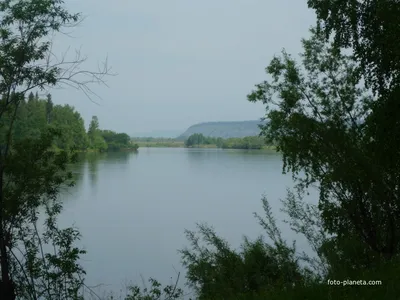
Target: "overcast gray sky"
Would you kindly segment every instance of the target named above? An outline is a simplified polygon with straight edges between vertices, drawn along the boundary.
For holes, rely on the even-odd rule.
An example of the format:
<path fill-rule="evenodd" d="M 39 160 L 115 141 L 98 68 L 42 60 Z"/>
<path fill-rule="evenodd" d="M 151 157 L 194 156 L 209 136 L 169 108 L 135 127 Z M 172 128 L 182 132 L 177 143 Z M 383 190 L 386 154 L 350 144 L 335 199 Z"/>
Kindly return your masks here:
<path fill-rule="evenodd" d="M 137 1 L 133 0 L 68 0 L 67 5 L 71 11 L 80 12 L 87 17 L 85 21 L 71 33 L 73 37 L 57 36 L 55 40 L 55 52 L 60 53 L 70 46 L 71 50 L 81 48 L 82 53 L 88 56 L 87 67 L 91 68 L 107 56 L 109 64 L 118 75 L 107 79 L 108 87 L 94 86 L 93 90 L 101 96 L 103 100 L 96 100 L 100 105 L 91 103 L 83 93 L 70 89 L 52 91 L 54 103 L 70 103 L 83 115 L 87 126 L 92 115 L 98 115 L 101 127 L 131 134 L 167 130 L 183 130 L 196 123 L 210 121 L 229 121 L 258 119 L 264 115 L 263 106 L 247 102 L 246 97 L 255 84 L 267 78 L 264 70 L 273 56 L 285 48 L 290 53 L 296 54 L 301 51 L 300 38 L 308 36 L 308 28 L 316 22 L 313 11 L 307 8 L 306 0 L 204 0 L 200 1 L 180 0 Z"/>

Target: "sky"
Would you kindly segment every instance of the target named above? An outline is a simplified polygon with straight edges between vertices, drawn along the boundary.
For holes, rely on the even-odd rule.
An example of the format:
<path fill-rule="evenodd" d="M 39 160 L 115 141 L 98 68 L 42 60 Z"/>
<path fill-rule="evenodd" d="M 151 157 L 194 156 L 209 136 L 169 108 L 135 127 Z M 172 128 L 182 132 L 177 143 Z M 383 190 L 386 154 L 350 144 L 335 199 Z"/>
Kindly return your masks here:
<path fill-rule="evenodd" d="M 75 49 L 79 49 L 88 59 L 81 68 L 93 70 L 106 58 L 114 76 L 106 77 L 107 85 L 92 85 L 92 90 L 102 98 L 93 98 L 95 104 L 82 92 L 69 87 L 50 91 L 56 104 L 71 104 L 80 112 L 87 126 L 93 114 L 98 116 L 101 128 L 124 132 L 131 135 L 167 131 L 182 132 L 192 125 L 200 122 L 254 120 L 263 117 L 265 111 L 262 105 L 248 102 L 246 97 L 257 83 L 267 79 L 265 68 L 271 59 L 284 48 L 294 55 L 301 52 L 301 38 L 308 36 L 308 29 L 316 23 L 314 12 L 307 8 L 307 1 L 281 0 L 206 0 L 199 1 L 177 0 L 148 0 L 144 1 L 126 0 L 66 0 L 66 6 L 72 12 L 80 12 L 85 18 L 79 26 L 55 37 L 53 51 L 59 57 L 68 50 L 67 57 L 73 57 Z"/>

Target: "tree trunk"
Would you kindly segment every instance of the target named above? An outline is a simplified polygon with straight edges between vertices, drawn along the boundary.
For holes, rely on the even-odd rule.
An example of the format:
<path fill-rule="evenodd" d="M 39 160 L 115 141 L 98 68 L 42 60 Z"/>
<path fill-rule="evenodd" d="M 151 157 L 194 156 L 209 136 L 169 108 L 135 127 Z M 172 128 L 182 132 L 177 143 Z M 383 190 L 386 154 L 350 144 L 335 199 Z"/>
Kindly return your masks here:
<path fill-rule="evenodd" d="M 3 222 L 4 208 L 3 185 L 3 166 L 0 166 L 0 264 L 1 270 L 0 293 L 0 299 L 5 300 L 16 300 L 15 290 L 14 292 L 14 286 L 10 278 L 9 269 L 9 264 L 7 252 L 6 232 L 4 231 Z"/>

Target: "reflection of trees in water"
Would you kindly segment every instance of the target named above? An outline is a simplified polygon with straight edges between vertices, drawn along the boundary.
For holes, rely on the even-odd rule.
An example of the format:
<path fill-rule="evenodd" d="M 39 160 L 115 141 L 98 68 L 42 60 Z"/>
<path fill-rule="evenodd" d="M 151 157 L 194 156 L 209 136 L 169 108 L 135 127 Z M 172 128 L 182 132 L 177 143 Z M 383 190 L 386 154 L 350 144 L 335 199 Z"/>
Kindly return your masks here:
<path fill-rule="evenodd" d="M 74 187 L 66 189 L 68 194 L 80 188 L 83 183 L 85 178 L 85 174 L 87 174 L 91 185 L 94 186 L 97 184 L 99 169 L 100 164 L 117 164 L 123 166 L 127 166 L 129 160 L 132 156 L 136 156 L 138 152 L 111 152 L 105 153 L 91 152 L 83 153 L 78 156 L 77 162 L 70 166 L 70 170 L 72 173 L 73 179 L 75 183 Z"/>
<path fill-rule="evenodd" d="M 210 157 L 214 157 L 218 155 L 223 150 L 219 149 L 214 149 L 194 148 L 187 148 L 186 151 L 188 158 L 188 159 L 197 161 L 198 160 L 203 160 Z"/>
<path fill-rule="evenodd" d="M 232 164 L 237 164 L 240 160 L 244 163 L 262 163 L 269 159 L 274 159 L 280 154 L 275 151 L 265 150 L 224 149 L 206 149 L 200 148 L 198 149 L 193 148 L 189 149 L 186 149 L 187 158 L 190 164 L 194 166 L 203 166 L 205 162 L 213 163 L 213 161 L 218 160 L 221 165 L 229 166 Z"/>
<path fill-rule="evenodd" d="M 88 166 L 88 170 L 90 183 L 94 187 L 97 183 L 98 175 L 98 171 L 100 163 L 115 164 L 119 164 L 123 166 L 126 166 L 130 157 L 137 154 L 137 152 L 113 152 L 99 153 L 94 152 L 90 153 L 86 153 L 85 158 Z"/>
<path fill-rule="evenodd" d="M 72 178 L 75 184 L 73 188 L 73 189 L 77 189 L 82 183 L 85 171 L 85 162 L 79 159 L 78 162 L 77 162 L 71 166 Z"/>
<path fill-rule="evenodd" d="M 98 167 L 100 162 L 105 159 L 106 155 L 106 153 L 88 153 L 85 155 L 85 159 L 88 166 L 88 173 L 91 186 L 94 186 L 97 182 Z"/>

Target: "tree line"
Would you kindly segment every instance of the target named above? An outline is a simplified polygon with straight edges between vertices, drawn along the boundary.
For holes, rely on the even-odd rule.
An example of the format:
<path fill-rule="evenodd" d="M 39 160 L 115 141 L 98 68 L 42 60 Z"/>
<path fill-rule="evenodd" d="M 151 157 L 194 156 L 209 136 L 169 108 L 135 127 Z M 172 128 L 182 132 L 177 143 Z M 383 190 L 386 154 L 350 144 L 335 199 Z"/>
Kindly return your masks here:
<path fill-rule="evenodd" d="M 84 121 L 79 112 L 72 106 L 68 105 L 54 105 L 51 94 L 47 94 L 46 99 L 40 99 L 37 93 L 35 95 L 31 92 L 26 99 L 21 99 L 15 117 L 13 128 L 12 136 L 15 141 L 20 141 L 29 138 L 39 138 L 42 133 L 49 127 L 59 129 L 61 134 L 54 141 L 53 145 L 56 149 L 85 151 L 90 150 L 98 151 L 102 152 L 107 151 L 115 151 L 131 149 L 137 150 L 137 145 L 131 143 L 129 134 L 123 133 L 119 133 L 109 130 L 101 130 L 97 116 L 92 117 L 88 130 L 86 132 Z"/>
<path fill-rule="evenodd" d="M 229 138 L 225 139 L 218 137 L 219 138 L 213 137 L 207 137 L 202 134 L 195 133 L 188 137 L 185 141 L 185 147 L 199 147 L 203 145 L 212 145 L 219 148 L 226 149 L 262 149 L 269 145 L 266 142 L 265 138 L 258 136 L 251 136 L 240 138 Z"/>

